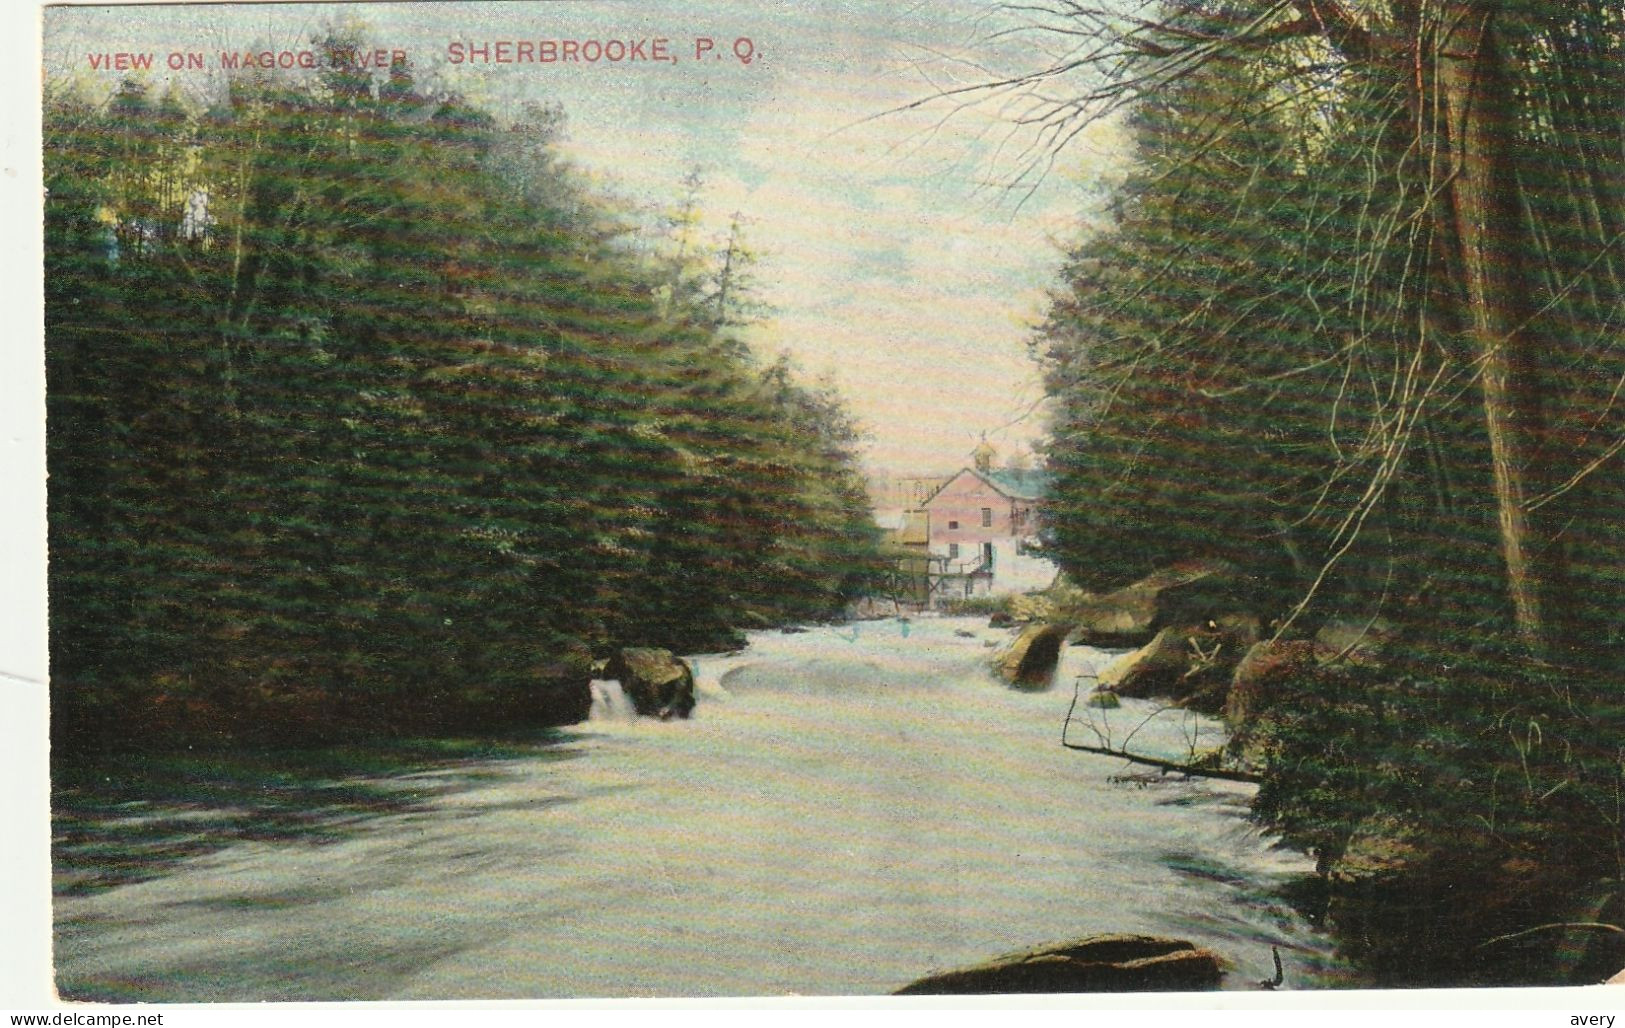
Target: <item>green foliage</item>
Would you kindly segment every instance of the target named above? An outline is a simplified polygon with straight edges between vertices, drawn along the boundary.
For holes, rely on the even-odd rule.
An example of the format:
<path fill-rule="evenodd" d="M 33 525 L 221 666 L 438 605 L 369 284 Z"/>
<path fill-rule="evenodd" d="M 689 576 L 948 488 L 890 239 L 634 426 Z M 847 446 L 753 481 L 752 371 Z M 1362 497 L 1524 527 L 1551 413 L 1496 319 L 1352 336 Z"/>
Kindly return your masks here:
<path fill-rule="evenodd" d="M 1411 109 L 1382 66 L 1339 61 L 1320 46 L 1292 42 L 1242 50 L 1245 59 L 1210 60 L 1136 103 L 1131 121 L 1137 164 L 1113 197 L 1111 225 L 1073 248 L 1034 346 L 1056 405 L 1048 460 L 1056 475 L 1053 551 L 1082 585 L 1107 588 L 1192 554 L 1231 558 L 1261 579 L 1263 606 L 1286 612 L 1310 596 L 1306 617 L 1425 597 L 1430 615 L 1482 631 L 1509 620 L 1477 359 L 1464 337 L 1465 316 L 1430 220 L 1441 200 L 1418 185 L 1437 175 Z M 1619 236 L 1602 222 L 1618 211 L 1619 148 L 1606 157 L 1590 139 L 1621 136 L 1621 123 L 1581 99 L 1615 68 L 1622 19 L 1612 3 L 1592 14 L 1542 13 L 1525 48 L 1519 110 L 1529 234 L 1543 245 L 1527 257 L 1544 285 L 1537 327 L 1557 358 L 1540 380 L 1523 384 L 1544 394 L 1553 486 L 1567 489 L 1538 499 L 1545 523 L 1564 526 L 1556 559 L 1585 584 L 1559 599 L 1568 636 L 1613 641 L 1625 631 L 1617 511 L 1625 478 L 1603 470 L 1617 459 L 1618 409 L 1611 392 L 1625 374 L 1625 348 L 1601 327 L 1620 315 L 1625 291 L 1609 267 Z M 1223 37 L 1265 10 L 1261 3 L 1166 3 L 1170 40 Z M 1545 172 L 1575 163 L 1614 170 L 1558 183 Z M 1555 108 L 1575 103 L 1586 125 L 1562 134 Z"/>
<path fill-rule="evenodd" d="M 1133 120 L 1140 162 L 1117 196 L 1114 226 L 1074 250 L 1037 345 L 1059 407 L 1049 459 L 1064 503 L 1054 521 L 1055 551 L 1080 582 L 1098 587 L 1118 584 L 1193 554 L 1222 557 L 1247 567 L 1271 586 L 1277 604 L 1304 592 L 1319 568 L 1320 545 L 1359 498 L 1381 453 L 1381 396 L 1347 386 L 1350 379 L 1386 382 L 1404 325 L 1371 321 L 1345 300 L 1366 253 L 1359 220 L 1386 196 L 1368 197 L 1357 153 L 1370 142 L 1360 96 L 1335 96 L 1275 63 L 1216 65 L 1139 104 Z M 1332 124 L 1301 125 L 1292 111 L 1312 103 L 1345 117 Z M 1213 19 L 1190 15 L 1193 31 L 1218 31 Z"/>
<path fill-rule="evenodd" d="M 1538 860 L 1568 883 L 1619 877 L 1625 870 L 1625 753 L 1617 734 L 1599 733 L 1599 726 L 1623 724 L 1620 700 L 1601 681 L 1534 669 L 1480 652 L 1464 668 L 1410 674 L 1395 668 L 1320 668 L 1277 699 L 1248 731 L 1248 744 L 1271 771 L 1254 804 L 1254 815 L 1278 828 L 1287 842 L 1335 861 L 1359 826 L 1378 816 L 1407 827 L 1458 862 L 1492 866 Z"/>
<path fill-rule="evenodd" d="M 1347 953 L 1388 985 L 1503 985 L 1595 982 L 1614 972 L 1622 953 L 1614 936 L 1593 926 L 1618 920 L 1620 875 L 1625 869 L 1625 713 L 1612 682 L 1540 669 L 1492 652 L 1478 652 L 1456 667 L 1426 669 L 1402 658 L 1385 668 L 1319 668 L 1297 680 L 1245 728 L 1245 749 L 1268 770 L 1253 804 L 1253 816 L 1294 846 L 1315 854 L 1331 878 L 1331 915 Z"/>
<path fill-rule="evenodd" d="M 312 83 L 242 76 L 208 110 L 190 111 L 128 82 L 106 103 L 55 95 L 47 105 L 47 330 L 54 733 L 74 745 L 102 737 L 325 737 L 550 717 L 545 682 L 584 678 L 590 659 L 613 645 L 661 645 L 689 651 L 728 645 L 740 624 L 835 616 L 864 587 L 876 540 L 852 457 L 852 427 L 828 391 L 801 385 L 786 365 L 758 366 L 712 317 L 656 296 L 662 270 L 639 257 L 628 224 L 585 188 L 555 150 L 563 112 L 536 106 L 509 128 L 456 98 L 432 101 L 400 66 L 383 82 L 335 71 Z M 317 44 L 336 50 L 354 44 L 331 34 Z"/>
<path fill-rule="evenodd" d="M 1619 385 L 1625 381 L 1625 350 L 1614 327 L 1625 308 L 1618 252 L 1625 120 L 1596 98 L 1617 94 L 1625 46 L 1625 6 L 1501 4 L 1494 26 L 1512 93 L 1491 99 L 1515 137 L 1513 213 L 1496 238 L 1527 243 L 1488 258 L 1529 271 L 1529 318 L 1514 329 L 1539 340 L 1540 360 L 1519 358 L 1509 402 L 1483 388 L 1482 299 L 1475 308 L 1452 234 L 1472 209 L 1451 210 L 1448 125 L 1439 124 L 1432 65 L 1461 57 L 1433 52 L 1442 5 L 1370 4 L 1350 15 L 1361 35 L 1352 40 L 1253 0 L 1171 0 L 1121 43 L 1156 89 L 1134 97 L 1135 168 L 1114 196 L 1109 227 L 1072 249 L 1035 345 L 1055 407 L 1048 460 L 1055 475 L 1051 549 L 1084 587 L 1114 586 L 1191 555 L 1228 558 L 1258 579 L 1257 608 L 1295 638 L 1334 616 L 1391 619 L 1409 642 L 1379 669 L 1316 669 L 1269 704 L 1245 740 L 1266 774 L 1254 813 L 1291 842 L 1334 860 L 1359 832 L 1392 825 L 1416 849 L 1439 857 L 1444 887 L 1468 889 L 1469 872 L 1537 867 L 1555 891 L 1620 876 L 1623 714 L 1618 697 L 1625 604 Z M 1531 523 L 1523 569 L 1504 560 L 1508 505 L 1492 477 L 1491 410 L 1498 405 L 1534 437 L 1535 466 L 1515 468 L 1540 489 L 1515 504 Z M 1569 585 L 1544 599 L 1550 650 L 1533 646 L 1508 596 L 1533 579 Z M 1423 71 L 1394 78 L 1397 53 Z"/>

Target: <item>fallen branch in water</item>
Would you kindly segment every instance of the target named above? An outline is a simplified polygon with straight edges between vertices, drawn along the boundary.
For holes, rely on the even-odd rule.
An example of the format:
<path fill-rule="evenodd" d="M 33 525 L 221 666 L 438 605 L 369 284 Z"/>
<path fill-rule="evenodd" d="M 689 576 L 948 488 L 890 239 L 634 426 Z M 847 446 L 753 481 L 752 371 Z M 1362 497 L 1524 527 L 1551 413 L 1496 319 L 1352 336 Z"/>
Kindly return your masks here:
<path fill-rule="evenodd" d="M 1075 682 L 1074 694 L 1061 730 L 1061 745 L 1070 749 L 1102 755 L 1118 757 L 1130 762 L 1157 768 L 1166 773 L 1172 771 L 1188 775 L 1258 784 L 1262 784 L 1263 778 L 1258 773 L 1202 766 L 1191 763 L 1180 763 L 1134 754 L 1125 749 L 1071 743 L 1066 736 L 1078 702 L 1083 677 Z M 1098 738 L 1109 741 L 1097 728 L 1094 732 Z M 1144 727 L 1152 718 L 1148 717 L 1139 727 Z M 1096 681 L 1096 676 L 1090 675 L 1086 677 Z M 1135 733 L 1131 732 L 1125 746 Z"/>
<path fill-rule="evenodd" d="M 1165 772 L 1176 772 L 1188 775 L 1259 784 L 1263 779 L 1261 775 L 1253 772 L 1206 767 L 1200 765 L 1174 762 L 1135 754 L 1124 750 L 1073 743 L 1063 740 L 1062 745 L 1070 749 L 1102 755 L 1117 757 L 1133 763 L 1159 768 Z"/>
<path fill-rule="evenodd" d="M 1478 944 L 1474 949 L 1480 949 L 1496 944 L 1513 941 L 1546 931 L 1559 930 L 1587 930 L 1621 934 L 1625 934 L 1625 928 L 1604 922 L 1558 922 L 1541 925 L 1521 931 L 1495 937 Z"/>

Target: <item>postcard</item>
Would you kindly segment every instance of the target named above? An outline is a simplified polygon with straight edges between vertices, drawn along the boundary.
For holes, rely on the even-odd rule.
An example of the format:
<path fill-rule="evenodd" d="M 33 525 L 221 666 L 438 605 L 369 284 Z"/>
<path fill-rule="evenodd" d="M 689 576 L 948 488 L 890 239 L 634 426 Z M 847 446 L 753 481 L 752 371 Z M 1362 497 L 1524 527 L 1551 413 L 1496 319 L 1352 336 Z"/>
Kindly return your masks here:
<path fill-rule="evenodd" d="M 61 1005 L 954 996 L 1260 1000 L 1279 992 L 1596 987 L 1625 969 L 1622 457 L 1625 9 L 1307 0 L 743 4 L 396 0 L 373 3 L 56 4 L 40 12 L 45 525 L 48 537 L 50 975 Z"/>

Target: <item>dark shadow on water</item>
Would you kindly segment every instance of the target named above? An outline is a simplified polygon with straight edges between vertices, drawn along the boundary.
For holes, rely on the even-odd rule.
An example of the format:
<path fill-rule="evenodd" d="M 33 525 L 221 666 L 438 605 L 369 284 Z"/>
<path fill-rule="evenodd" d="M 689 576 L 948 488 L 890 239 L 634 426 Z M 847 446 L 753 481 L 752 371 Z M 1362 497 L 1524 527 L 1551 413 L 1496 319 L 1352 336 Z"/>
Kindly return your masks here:
<path fill-rule="evenodd" d="M 182 860 L 249 840 L 320 845 L 341 841 L 377 817 L 427 810 L 433 800 L 503 779 L 508 761 L 571 760 L 582 752 L 568 745 L 578 737 L 568 730 L 548 729 L 508 737 L 471 739 L 419 739 L 296 750 L 128 753 L 89 763 L 57 764 L 52 768 L 52 833 L 53 891 L 60 896 L 77 895 L 158 877 Z"/>
<path fill-rule="evenodd" d="M 1185 912 L 1167 925 L 1170 935 L 1197 925 L 1216 935 L 1229 938 L 1238 966 L 1230 968 L 1229 988 L 1264 988 L 1260 983 L 1273 977 L 1273 951 L 1280 952 L 1285 979 L 1281 987 L 1292 990 L 1373 987 L 1369 977 L 1334 951 L 1334 940 L 1320 933 L 1321 923 L 1311 920 L 1312 933 L 1305 934 L 1293 914 L 1303 914 L 1298 893 L 1304 876 L 1294 874 L 1257 877 L 1207 854 L 1187 851 L 1163 852 L 1159 861 L 1181 878 L 1197 886 L 1211 901 Z"/>

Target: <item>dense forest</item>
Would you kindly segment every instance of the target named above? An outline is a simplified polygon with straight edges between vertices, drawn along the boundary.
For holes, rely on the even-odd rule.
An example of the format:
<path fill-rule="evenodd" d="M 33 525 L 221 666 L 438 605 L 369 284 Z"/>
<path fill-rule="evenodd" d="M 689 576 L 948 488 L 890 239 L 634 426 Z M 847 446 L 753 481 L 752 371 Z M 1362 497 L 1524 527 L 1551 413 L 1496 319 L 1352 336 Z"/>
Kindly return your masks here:
<path fill-rule="evenodd" d="M 617 208 L 560 155 L 564 112 L 537 104 L 510 125 L 466 102 L 422 87 L 404 65 L 376 75 L 356 67 L 357 42 L 332 32 L 312 42 L 324 58 L 319 73 L 240 72 L 207 104 L 131 79 L 106 96 L 48 83 L 44 116 L 52 738 L 62 752 L 121 742 L 301 741 L 577 718 L 591 662 L 618 645 L 654 645 L 692 653 L 738 644 L 738 629 L 837 616 L 874 572 L 875 532 L 854 455 L 859 433 L 829 388 L 806 385 L 786 360 L 761 361 L 738 340 L 752 307 L 739 229 L 714 247 L 698 231 L 694 182 L 660 221 Z"/>
<path fill-rule="evenodd" d="M 1103 588 L 1186 558 L 1221 559 L 1243 569 L 1276 661 L 1333 618 L 1364 627 L 1383 659 L 1300 666 L 1241 730 L 1264 775 L 1254 814 L 1332 869 L 1357 849 L 1371 867 L 1406 868 L 1407 901 L 1387 906 L 1389 923 L 1346 932 L 1375 948 L 1389 978 L 1434 984 L 1474 980 L 1481 966 L 1528 943 L 1575 953 L 1620 933 L 1625 875 L 1625 396 L 1625 6 L 1614 0 L 1569 3 L 1448 0 L 1169 0 L 1152 4 L 1003 4 L 1032 36 L 1068 39 L 1068 60 L 979 88 L 1021 109 L 1043 158 L 1059 155 L 1087 120 L 1126 111 L 1135 162 L 1104 208 L 1105 226 L 1072 249 L 1035 345 L 1055 407 L 1049 462 L 1058 479 L 1050 542 L 1072 576 Z M 1446 959 L 1416 944 L 1425 930 L 1456 947 Z"/>

